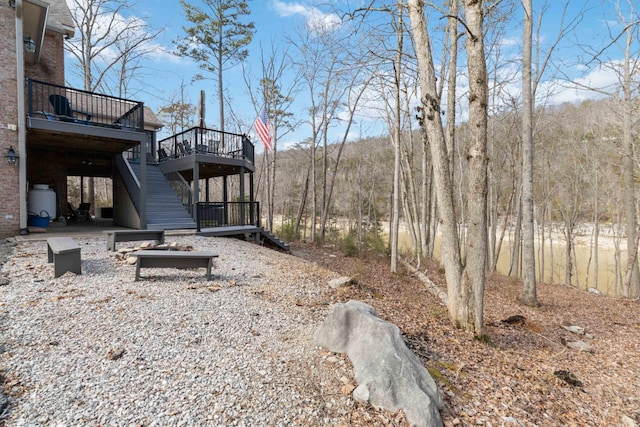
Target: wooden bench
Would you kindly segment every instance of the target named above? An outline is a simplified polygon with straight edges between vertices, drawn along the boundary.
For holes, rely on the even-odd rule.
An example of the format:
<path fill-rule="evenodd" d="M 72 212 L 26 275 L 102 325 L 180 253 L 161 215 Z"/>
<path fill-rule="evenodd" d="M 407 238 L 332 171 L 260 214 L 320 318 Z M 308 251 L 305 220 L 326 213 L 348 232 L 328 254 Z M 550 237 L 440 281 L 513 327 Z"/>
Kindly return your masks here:
<path fill-rule="evenodd" d="M 140 268 L 176 268 L 180 269 L 193 268 L 207 268 L 206 274 L 207 280 L 211 280 L 211 271 L 213 264 L 213 259 L 219 255 L 208 252 L 198 251 L 180 251 L 158 250 L 138 250 L 129 255 L 137 257 L 135 281 L 140 280 Z"/>
<path fill-rule="evenodd" d="M 58 277 L 67 272 L 72 272 L 77 274 L 81 274 L 81 248 L 71 237 L 54 237 L 47 240 L 48 263 L 54 262 L 54 277 Z"/>
<path fill-rule="evenodd" d="M 103 232 L 107 235 L 107 251 L 116 251 L 116 242 L 133 241 L 154 240 L 158 244 L 164 244 L 164 230 L 108 230 Z"/>

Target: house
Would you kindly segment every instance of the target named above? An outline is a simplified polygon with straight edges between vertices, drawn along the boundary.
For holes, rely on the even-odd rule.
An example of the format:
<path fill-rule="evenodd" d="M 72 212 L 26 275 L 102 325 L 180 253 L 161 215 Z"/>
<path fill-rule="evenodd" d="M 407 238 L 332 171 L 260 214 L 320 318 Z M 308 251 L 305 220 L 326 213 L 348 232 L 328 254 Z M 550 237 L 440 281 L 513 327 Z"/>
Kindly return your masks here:
<path fill-rule="evenodd" d="M 113 206 L 108 208 L 114 225 L 140 229 L 194 229 L 205 235 L 243 235 L 257 238 L 265 237 L 282 247 L 274 237 L 260 227 L 259 203 L 253 199 L 254 146 L 247 136 L 196 127 L 157 142 L 156 135 L 162 124 L 142 101 L 125 99 L 64 86 L 64 38 L 74 35 L 73 21 L 65 0 L 0 0 L 0 28 L 6 39 L 14 42 L 0 44 L 0 89 L 3 101 L 0 114 L 0 184 L 3 201 L 0 205 L 0 237 L 29 233 L 30 207 L 36 200 L 36 190 L 48 187 L 57 199 L 55 213 L 48 212 L 53 219 L 67 215 L 67 180 L 69 176 L 110 178 L 112 185 Z M 220 190 L 219 200 L 212 200 L 211 182 Z"/>

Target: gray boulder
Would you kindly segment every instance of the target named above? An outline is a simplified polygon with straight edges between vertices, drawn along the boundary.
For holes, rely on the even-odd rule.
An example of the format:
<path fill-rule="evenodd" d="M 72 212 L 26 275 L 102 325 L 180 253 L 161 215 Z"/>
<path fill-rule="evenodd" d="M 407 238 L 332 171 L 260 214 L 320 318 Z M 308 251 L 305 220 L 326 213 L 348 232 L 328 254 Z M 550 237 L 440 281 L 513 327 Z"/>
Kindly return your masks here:
<path fill-rule="evenodd" d="M 439 410 L 443 405 L 442 398 L 435 383 L 422 363 L 406 346 L 398 327 L 379 318 L 373 307 L 360 301 L 352 301 L 342 304 L 335 304 L 332 311 L 314 335 L 313 341 L 315 345 L 320 346 L 337 353 L 346 353 L 354 366 L 355 376 L 358 386 L 354 391 L 354 399 L 361 402 L 365 401 L 391 411 L 403 410 L 412 425 L 428 427 L 443 425 Z"/>
<path fill-rule="evenodd" d="M 343 276 L 343 277 L 336 278 L 329 281 L 328 284 L 331 288 L 336 289 L 340 288 L 352 282 L 352 278 Z"/>

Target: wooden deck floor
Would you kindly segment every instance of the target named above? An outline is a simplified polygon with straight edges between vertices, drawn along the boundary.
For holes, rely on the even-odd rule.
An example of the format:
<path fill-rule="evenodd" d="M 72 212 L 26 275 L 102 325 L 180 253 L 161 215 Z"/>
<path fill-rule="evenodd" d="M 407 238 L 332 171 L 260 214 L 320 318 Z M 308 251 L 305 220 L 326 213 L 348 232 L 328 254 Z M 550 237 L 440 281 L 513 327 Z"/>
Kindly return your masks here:
<path fill-rule="evenodd" d="M 224 226 L 220 227 L 204 228 L 200 231 L 195 234 L 206 236 L 225 236 L 245 234 L 259 233 L 263 228 L 251 225 L 246 226 Z"/>

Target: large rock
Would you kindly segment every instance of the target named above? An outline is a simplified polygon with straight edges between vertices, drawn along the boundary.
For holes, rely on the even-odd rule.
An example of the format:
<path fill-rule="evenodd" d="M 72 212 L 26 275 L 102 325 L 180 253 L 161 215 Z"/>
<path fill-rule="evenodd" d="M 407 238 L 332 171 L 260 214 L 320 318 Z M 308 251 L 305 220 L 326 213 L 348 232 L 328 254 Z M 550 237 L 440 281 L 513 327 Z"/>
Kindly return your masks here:
<path fill-rule="evenodd" d="M 328 284 L 331 288 L 336 289 L 340 288 L 352 282 L 352 278 L 344 276 L 342 277 L 336 278 L 329 281 Z"/>
<path fill-rule="evenodd" d="M 336 304 L 327 318 L 316 332 L 313 339 L 314 344 L 337 353 L 346 352 L 353 365 L 358 386 L 354 391 L 354 398 L 359 401 L 365 401 L 391 411 L 402 409 L 405 413 L 409 422 L 417 426 L 443 426 L 439 411 L 443 406 L 443 401 L 435 383 L 421 362 L 406 346 L 398 327 L 379 318 L 374 308 L 362 302 L 353 300 L 343 304 Z"/>

